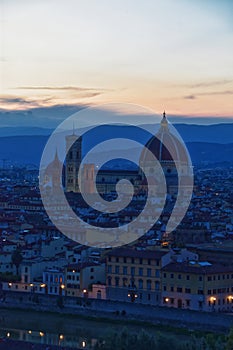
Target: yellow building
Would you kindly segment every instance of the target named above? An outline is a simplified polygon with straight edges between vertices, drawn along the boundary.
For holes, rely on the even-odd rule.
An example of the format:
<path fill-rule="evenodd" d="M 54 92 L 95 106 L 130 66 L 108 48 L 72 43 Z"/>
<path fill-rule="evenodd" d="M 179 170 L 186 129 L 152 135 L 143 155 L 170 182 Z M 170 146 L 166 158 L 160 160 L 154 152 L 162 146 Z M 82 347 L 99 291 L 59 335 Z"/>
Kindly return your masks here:
<path fill-rule="evenodd" d="M 160 305 L 161 295 L 161 268 L 170 262 L 172 252 L 165 250 L 139 250 L 127 248 L 117 248 L 110 252 L 107 257 L 106 263 L 107 283 L 106 281 L 107 289 L 107 299 L 113 300 L 133 302 L 156 305 Z"/>
<path fill-rule="evenodd" d="M 207 262 L 199 262 L 191 261 L 189 262 L 177 262 L 166 265 L 162 270 L 162 305 L 165 306 L 179 308 L 207 311 L 233 311 L 233 269 L 229 266 L 224 266 L 216 263 L 212 264 Z"/>
<path fill-rule="evenodd" d="M 90 291 L 93 284 L 105 284 L 105 264 L 91 263 L 87 262 L 85 263 L 81 263 L 71 264 L 67 266 L 65 270 L 66 282 L 66 295 L 68 296 L 83 297 L 87 297 Z"/>

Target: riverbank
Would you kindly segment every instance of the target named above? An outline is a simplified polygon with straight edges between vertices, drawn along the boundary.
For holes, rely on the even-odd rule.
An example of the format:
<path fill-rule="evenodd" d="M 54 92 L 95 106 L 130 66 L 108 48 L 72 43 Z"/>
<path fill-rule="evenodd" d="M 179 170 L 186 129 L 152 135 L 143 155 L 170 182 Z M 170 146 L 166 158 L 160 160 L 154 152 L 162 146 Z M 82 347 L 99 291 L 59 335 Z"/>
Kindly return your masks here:
<path fill-rule="evenodd" d="M 0 350 L 74 350 L 74 348 L 63 347 L 43 344 L 39 344 L 29 343 L 24 341 L 20 341 L 5 339 L 0 339 Z M 75 350 L 80 350 L 76 348 Z"/>
<path fill-rule="evenodd" d="M 63 298 L 62 303 L 58 303 L 58 298 L 44 295 L 35 301 L 32 296 L 25 293 L 6 293 L 4 301 L 0 305 L 1 309 L 23 310 L 39 312 L 47 315 L 52 314 L 62 315 L 63 319 L 65 315 L 72 317 L 78 317 L 89 321 L 108 322 L 115 324 L 138 325 L 151 326 L 161 328 L 165 330 L 178 329 L 180 333 L 183 328 L 184 334 L 187 330 L 203 332 L 208 332 L 227 333 L 233 325 L 233 316 L 230 314 L 210 313 L 168 308 L 164 307 L 154 307 L 147 305 L 117 302 L 102 300 L 88 300 L 73 298 Z M 177 324 L 180 326 L 177 328 Z"/>
<path fill-rule="evenodd" d="M 15 308 L 9 308 L 5 307 L 0 309 L 0 335 L 7 340 L 4 344 L 7 347 L 0 347 L 0 349 L 15 349 L 26 350 L 31 349 L 28 344 L 34 343 L 37 347 L 33 349 L 46 349 L 45 344 L 53 344 L 50 349 L 66 349 L 83 349 L 83 343 L 86 349 L 93 349 L 97 342 L 109 339 L 111 335 L 125 333 L 131 336 L 144 333 L 153 338 L 163 337 L 167 341 L 172 343 L 181 344 L 190 343 L 194 338 L 200 341 L 208 336 L 224 339 L 224 335 L 217 331 L 212 333 L 201 330 L 194 330 L 182 327 L 177 323 L 169 325 L 159 323 L 155 324 L 148 321 L 145 322 L 140 319 L 122 318 L 122 315 L 115 315 L 115 318 L 108 318 L 98 315 L 92 316 L 84 314 L 70 314 L 62 312 L 56 312 Z M 18 342 L 18 340 L 26 340 L 26 345 L 24 346 L 25 342 Z M 14 347 L 7 346 L 15 343 Z"/>

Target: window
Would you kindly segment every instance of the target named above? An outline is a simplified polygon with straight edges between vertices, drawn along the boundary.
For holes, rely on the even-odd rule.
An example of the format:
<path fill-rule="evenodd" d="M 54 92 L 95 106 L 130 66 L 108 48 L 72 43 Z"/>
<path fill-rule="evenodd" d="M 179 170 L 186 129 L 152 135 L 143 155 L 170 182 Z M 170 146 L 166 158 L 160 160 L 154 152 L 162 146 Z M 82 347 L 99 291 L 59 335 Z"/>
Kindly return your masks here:
<path fill-rule="evenodd" d="M 119 266 L 117 264 L 115 267 L 115 273 L 118 274 L 119 274 Z"/>
<path fill-rule="evenodd" d="M 210 288 L 207 292 L 208 295 L 211 295 L 211 291 Z"/>
<path fill-rule="evenodd" d="M 94 272 L 94 268 L 91 268 L 90 271 L 93 272 Z"/>
<path fill-rule="evenodd" d="M 115 277 L 115 286 L 119 286 L 119 277 Z"/>
<path fill-rule="evenodd" d="M 127 275 L 127 266 L 123 266 L 123 274 L 126 275 Z"/>
<path fill-rule="evenodd" d="M 143 268 L 139 268 L 139 276 L 143 276 Z"/>
<path fill-rule="evenodd" d="M 199 276 L 199 281 L 202 281 L 203 280 L 202 276 Z"/>
<path fill-rule="evenodd" d="M 123 260 L 124 260 L 124 263 L 127 263 L 127 258 L 125 256 Z"/>
<path fill-rule="evenodd" d="M 147 290 L 151 290 L 151 280 L 147 280 Z"/>
<path fill-rule="evenodd" d="M 151 297 L 150 293 L 149 295 L 148 293 L 148 301 L 150 301 Z"/>
<path fill-rule="evenodd" d="M 143 289 L 143 280 L 141 279 L 139 279 L 138 284 L 139 282 L 138 287 L 139 289 Z"/>
<path fill-rule="evenodd" d="M 116 262 L 119 262 L 119 257 L 116 257 Z"/>
<path fill-rule="evenodd" d="M 143 264 L 143 259 L 141 257 L 139 263 L 142 264 Z"/>
<path fill-rule="evenodd" d="M 160 289 L 160 284 L 157 280 L 155 283 L 155 290 L 159 291 L 158 290 Z"/>
<path fill-rule="evenodd" d="M 134 276 L 135 274 L 135 267 L 131 267 L 131 275 Z"/>
<path fill-rule="evenodd" d="M 25 267 L 25 273 L 29 272 L 28 271 L 28 267 Z"/>
<path fill-rule="evenodd" d="M 147 276 L 150 277 L 151 277 L 151 268 L 148 268 L 147 271 Z"/>
<path fill-rule="evenodd" d="M 111 286 L 112 284 L 112 282 L 111 277 L 108 277 L 108 286 Z"/>
<path fill-rule="evenodd" d="M 181 279 L 181 274 L 179 274 L 178 277 L 178 279 Z"/>
<path fill-rule="evenodd" d="M 178 293 L 182 293 L 182 287 L 177 287 L 177 291 Z"/>
<path fill-rule="evenodd" d="M 167 287 L 165 286 L 163 286 L 163 291 L 166 291 L 167 289 Z"/>
<path fill-rule="evenodd" d="M 174 287 L 172 285 L 170 288 L 171 293 L 172 292 L 174 292 Z"/>
<path fill-rule="evenodd" d="M 164 272 L 163 277 L 166 278 L 166 273 L 165 274 Z"/>
<path fill-rule="evenodd" d="M 152 260 L 148 259 L 148 265 L 151 265 L 151 261 Z"/>
<path fill-rule="evenodd" d="M 109 263 L 111 260 L 111 256 L 109 256 L 108 259 Z"/>
<path fill-rule="evenodd" d="M 134 258 L 133 259 L 132 257 L 131 262 L 133 265 L 135 261 L 134 262 Z"/>
<path fill-rule="evenodd" d="M 171 280 L 172 279 L 174 278 L 174 274 L 172 272 L 170 275 Z"/>
<path fill-rule="evenodd" d="M 156 266 L 159 266 L 159 260 L 156 260 Z"/>
<path fill-rule="evenodd" d="M 209 280 L 207 281 L 212 281 L 212 277 L 210 276 L 209 275 L 207 279 Z"/>
<path fill-rule="evenodd" d="M 173 304 L 174 304 L 174 298 L 170 298 L 170 303 Z"/>
<path fill-rule="evenodd" d="M 155 273 L 155 277 L 159 278 L 160 276 L 160 270 L 156 269 Z"/>
<path fill-rule="evenodd" d="M 186 306 L 189 307 L 190 305 L 190 300 L 188 298 L 186 301 Z"/>
<path fill-rule="evenodd" d="M 188 275 L 186 275 L 186 280 L 190 280 L 190 276 Z"/>
<path fill-rule="evenodd" d="M 189 288 L 185 288 L 185 293 L 190 294 L 191 293 L 191 289 Z"/>
<path fill-rule="evenodd" d="M 203 291 L 204 290 L 198 289 L 198 295 L 203 295 L 204 294 Z"/>
<path fill-rule="evenodd" d="M 112 273 L 112 265 L 108 265 L 108 273 Z"/>

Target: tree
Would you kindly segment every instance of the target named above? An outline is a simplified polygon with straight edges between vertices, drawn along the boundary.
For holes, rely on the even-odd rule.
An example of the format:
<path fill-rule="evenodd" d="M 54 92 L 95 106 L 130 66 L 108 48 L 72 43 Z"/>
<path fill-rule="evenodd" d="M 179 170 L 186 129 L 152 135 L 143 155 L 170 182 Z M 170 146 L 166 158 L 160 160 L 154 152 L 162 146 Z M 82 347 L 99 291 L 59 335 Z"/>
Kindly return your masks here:
<path fill-rule="evenodd" d="M 232 350 L 233 348 L 233 328 L 231 328 L 229 333 L 227 337 L 226 350 Z"/>
<path fill-rule="evenodd" d="M 19 249 L 17 249 L 13 252 L 12 257 L 12 259 L 11 257 L 13 265 L 15 265 L 17 273 L 18 276 L 19 274 L 19 267 L 23 259 L 23 258 Z"/>

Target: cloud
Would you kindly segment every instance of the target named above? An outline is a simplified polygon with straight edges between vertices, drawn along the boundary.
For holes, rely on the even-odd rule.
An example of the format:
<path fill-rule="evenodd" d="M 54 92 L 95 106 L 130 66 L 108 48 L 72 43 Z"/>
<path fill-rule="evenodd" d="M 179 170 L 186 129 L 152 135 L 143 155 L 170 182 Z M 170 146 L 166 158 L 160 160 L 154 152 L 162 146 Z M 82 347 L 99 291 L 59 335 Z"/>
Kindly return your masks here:
<path fill-rule="evenodd" d="M 185 96 L 182 98 L 187 99 L 193 100 L 196 99 L 201 96 L 207 96 L 224 95 L 233 95 L 233 90 L 227 90 L 223 91 L 219 91 L 205 92 L 198 93 L 190 95 Z"/>
<path fill-rule="evenodd" d="M 59 92 L 64 93 L 69 93 L 69 98 L 75 99 L 80 98 L 92 98 L 100 95 L 109 90 L 100 88 L 89 87 L 71 86 L 19 86 L 21 87 L 16 87 L 17 90 L 31 90 L 49 92 L 54 91 L 55 95 L 59 95 L 54 97 L 54 100 L 62 98 Z"/>
<path fill-rule="evenodd" d="M 223 80 L 219 80 L 208 82 L 201 82 L 199 83 L 186 85 L 186 87 L 192 88 L 209 87 L 216 86 L 220 86 L 232 83 L 233 81 L 233 79 L 221 79 Z"/>
<path fill-rule="evenodd" d="M 191 100 L 196 99 L 196 96 L 194 95 L 188 95 L 183 97 L 185 98 L 183 99 L 190 99 Z"/>
<path fill-rule="evenodd" d="M 76 91 L 80 92 L 91 91 L 105 91 L 105 89 L 90 87 L 92 88 L 86 87 L 88 88 L 77 86 L 19 86 L 21 87 L 17 87 L 17 89 L 24 90 L 44 90 L 63 91 Z"/>
<path fill-rule="evenodd" d="M 50 100 L 51 102 L 51 98 L 46 98 L 34 100 L 16 96 L 0 95 L 0 103 L 6 105 L 16 104 L 20 106 L 34 107 L 38 107 L 42 105 L 47 104 Z"/>

